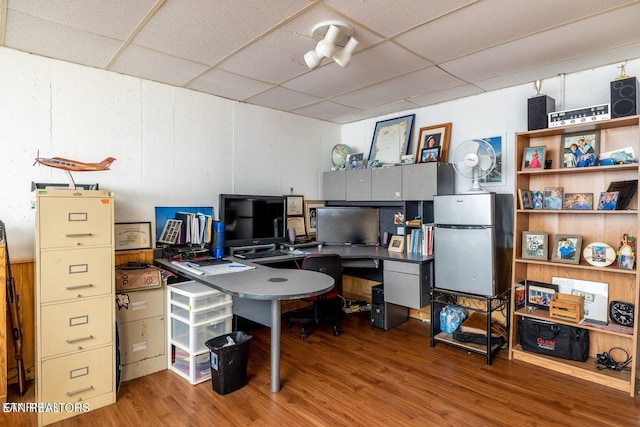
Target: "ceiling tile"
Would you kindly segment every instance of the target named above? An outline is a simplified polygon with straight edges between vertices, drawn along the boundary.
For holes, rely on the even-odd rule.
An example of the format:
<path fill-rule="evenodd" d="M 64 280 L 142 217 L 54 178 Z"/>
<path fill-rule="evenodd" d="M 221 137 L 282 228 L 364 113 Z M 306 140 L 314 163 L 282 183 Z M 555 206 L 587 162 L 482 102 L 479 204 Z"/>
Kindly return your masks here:
<path fill-rule="evenodd" d="M 279 110 L 290 111 L 315 102 L 319 101 L 319 99 L 313 96 L 280 87 L 275 87 L 245 100 L 249 103 L 254 103 Z"/>
<path fill-rule="evenodd" d="M 187 61 L 164 54 L 146 49 L 138 46 L 133 45 L 126 48 L 110 68 L 111 70 L 125 74 L 139 76 L 143 78 L 177 86 L 183 86 L 188 81 L 205 70 L 205 66 Z"/>
<path fill-rule="evenodd" d="M 165 3 L 143 28 L 135 39 L 136 43 L 152 49 L 211 65 L 253 40 L 304 7 L 310 6 L 308 0 L 290 0 L 272 1 L 257 3 L 252 0 L 221 0 L 214 2 L 207 0 L 173 0 Z"/>
<path fill-rule="evenodd" d="M 64 26 L 9 10 L 7 14 L 7 29 L 5 39 L 6 44 L 16 49 L 79 64 L 103 68 L 123 44 L 119 41 L 76 29 Z"/>
<path fill-rule="evenodd" d="M 291 110 L 291 113 L 297 114 L 322 120 L 329 120 L 335 117 L 358 112 L 362 110 L 338 104 L 328 101 L 323 101 L 307 106 Z"/>
<path fill-rule="evenodd" d="M 367 109 L 422 94 L 462 85 L 464 82 L 444 72 L 436 67 L 429 67 L 429 68 L 406 74 L 374 85 L 332 98 L 332 101 L 362 109 Z"/>
<path fill-rule="evenodd" d="M 271 85 L 221 70 L 215 69 L 200 76 L 191 82 L 187 87 L 196 90 L 230 99 L 242 101 L 268 89 Z"/>

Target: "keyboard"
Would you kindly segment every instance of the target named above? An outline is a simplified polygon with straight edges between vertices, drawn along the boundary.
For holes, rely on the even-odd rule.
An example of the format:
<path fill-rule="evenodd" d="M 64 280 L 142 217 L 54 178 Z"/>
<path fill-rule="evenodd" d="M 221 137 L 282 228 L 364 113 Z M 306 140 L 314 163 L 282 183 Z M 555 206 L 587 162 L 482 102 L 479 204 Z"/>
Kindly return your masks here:
<path fill-rule="evenodd" d="M 197 258 L 194 258 L 188 261 L 195 266 L 206 266 L 223 264 L 227 263 L 231 263 L 231 261 L 227 259 L 223 258 L 205 257 L 201 257 Z"/>
<path fill-rule="evenodd" d="M 288 254 L 278 250 L 268 250 L 266 251 L 262 251 L 250 253 L 236 254 L 233 255 L 237 257 L 243 259 L 256 259 L 272 257 L 281 256 Z"/>

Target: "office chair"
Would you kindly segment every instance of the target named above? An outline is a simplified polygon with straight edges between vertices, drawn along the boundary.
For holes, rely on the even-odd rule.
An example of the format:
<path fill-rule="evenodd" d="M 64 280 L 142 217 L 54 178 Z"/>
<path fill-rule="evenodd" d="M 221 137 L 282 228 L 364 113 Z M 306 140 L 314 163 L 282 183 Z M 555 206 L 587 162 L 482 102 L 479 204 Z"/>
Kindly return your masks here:
<path fill-rule="evenodd" d="M 330 275 L 335 281 L 334 288 L 327 293 L 313 297 L 303 298 L 303 301 L 313 302 L 310 307 L 294 312 L 287 321 L 287 326 L 291 326 L 292 323 L 303 323 L 300 333 L 300 338 L 305 339 L 310 329 L 314 326 L 325 324 L 332 325 L 334 336 L 339 336 L 339 321 L 342 309 L 342 268 L 340 255 L 335 254 L 308 254 L 303 258 L 301 269 L 315 271 Z"/>

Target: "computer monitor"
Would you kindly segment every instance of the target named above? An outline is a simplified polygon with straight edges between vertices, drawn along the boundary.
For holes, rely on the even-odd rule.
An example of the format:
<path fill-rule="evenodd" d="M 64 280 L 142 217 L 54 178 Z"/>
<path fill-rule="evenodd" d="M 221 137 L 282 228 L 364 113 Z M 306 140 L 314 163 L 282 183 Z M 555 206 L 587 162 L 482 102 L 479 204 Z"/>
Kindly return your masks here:
<path fill-rule="evenodd" d="M 280 244 L 286 241 L 285 233 L 286 229 L 286 198 L 281 196 L 221 194 L 219 207 L 220 219 L 224 224 L 224 248 L 272 244 Z"/>
<path fill-rule="evenodd" d="M 323 207 L 317 209 L 317 217 L 316 240 L 328 244 L 374 245 L 379 242 L 379 213 L 377 208 L 359 207 Z"/>

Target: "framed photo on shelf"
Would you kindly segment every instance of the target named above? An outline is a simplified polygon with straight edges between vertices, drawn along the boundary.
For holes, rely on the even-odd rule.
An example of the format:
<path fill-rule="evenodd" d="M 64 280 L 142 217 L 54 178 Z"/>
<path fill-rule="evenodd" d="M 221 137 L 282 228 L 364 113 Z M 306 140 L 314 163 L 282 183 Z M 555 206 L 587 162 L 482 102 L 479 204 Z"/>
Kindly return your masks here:
<path fill-rule="evenodd" d="M 389 243 L 388 247 L 388 251 L 391 252 L 403 252 L 404 248 L 404 236 L 394 235 L 393 235 Z"/>
<path fill-rule="evenodd" d="M 408 151 L 415 114 L 377 122 L 375 126 L 372 142 L 368 158 L 369 164 L 377 161 L 377 164 L 399 164 L 401 160 L 401 155 L 406 155 Z"/>
<path fill-rule="evenodd" d="M 293 195 L 286 196 L 287 208 L 287 216 L 302 216 L 304 212 L 303 211 L 304 203 L 303 205 L 304 198 L 303 196 Z"/>
<path fill-rule="evenodd" d="M 572 264 L 579 264 L 580 259 L 582 240 L 582 236 L 577 235 L 557 234 L 554 240 L 554 247 L 551 259 L 552 261 L 556 262 Z"/>
<path fill-rule="evenodd" d="M 526 280 L 525 285 L 526 289 L 525 293 L 526 297 L 526 306 L 545 310 L 549 310 L 550 303 L 554 294 L 558 291 L 558 285 L 541 282 Z"/>
<path fill-rule="evenodd" d="M 422 162 L 422 150 L 426 148 L 431 148 L 440 147 L 439 160 L 443 162 L 447 162 L 448 151 L 451 133 L 452 123 L 444 123 L 440 124 L 421 128 L 418 140 L 418 144 L 415 157 L 417 162 Z"/>
<path fill-rule="evenodd" d="M 597 207 L 598 210 L 615 210 L 617 203 L 619 195 L 619 191 L 613 191 L 609 192 L 601 192 Z"/>
<path fill-rule="evenodd" d="M 563 187 L 545 187 L 543 195 L 543 208 L 553 210 L 563 210 L 563 195 L 564 191 Z"/>
<path fill-rule="evenodd" d="M 324 201 L 314 200 L 306 200 L 304 203 L 305 219 L 307 234 L 310 238 L 316 235 L 317 227 L 317 209 L 325 206 Z"/>
<path fill-rule="evenodd" d="M 565 193 L 564 196 L 563 203 L 564 209 L 569 210 L 593 210 L 593 193 Z"/>
<path fill-rule="evenodd" d="M 533 208 L 531 198 L 531 192 L 528 190 L 518 189 L 519 203 L 520 209 L 531 209 Z"/>
<path fill-rule="evenodd" d="M 361 169 L 363 168 L 363 153 L 351 153 L 353 154 L 348 154 L 346 159 L 345 168 L 346 170 Z"/>
<path fill-rule="evenodd" d="M 562 168 L 587 167 L 595 166 L 598 155 L 599 143 L 599 132 L 587 132 L 583 133 L 577 133 L 567 134 L 562 136 L 562 143 L 560 153 L 561 158 L 559 160 Z"/>
<path fill-rule="evenodd" d="M 522 164 L 522 170 L 542 170 L 545 162 L 546 147 L 526 147 L 524 150 Z"/>
<path fill-rule="evenodd" d="M 420 163 L 435 162 L 439 161 L 441 147 L 436 147 L 432 148 L 423 148 L 421 154 L 420 159 Z"/>
<path fill-rule="evenodd" d="M 548 260 L 548 232 L 532 231 L 523 231 L 522 244 L 522 259 L 529 259 Z"/>
<path fill-rule="evenodd" d="M 482 139 L 491 145 L 496 155 L 496 165 L 486 177 L 481 179 L 480 181 L 483 186 L 501 186 L 506 184 L 506 166 L 505 162 L 506 158 L 505 150 L 503 146 L 506 142 L 506 133 L 502 136 L 495 136 Z"/>
<path fill-rule="evenodd" d="M 541 191 L 535 190 L 531 190 L 530 192 L 531 196 L 531 201 L 533 210 L 534 209 L 543 209 L 543 192 Z"/>
<path fill-rule="evenodd" d="M 619 193 L 618 200 L 616 206 L 616 210 L 626 210 L 631 200 L 636 193 L 638 184 L 638 180 L 629 180 L 627 181 L 618 181 L 610 182 L 608 187 L 607 192 L 618 191 Z"/>

